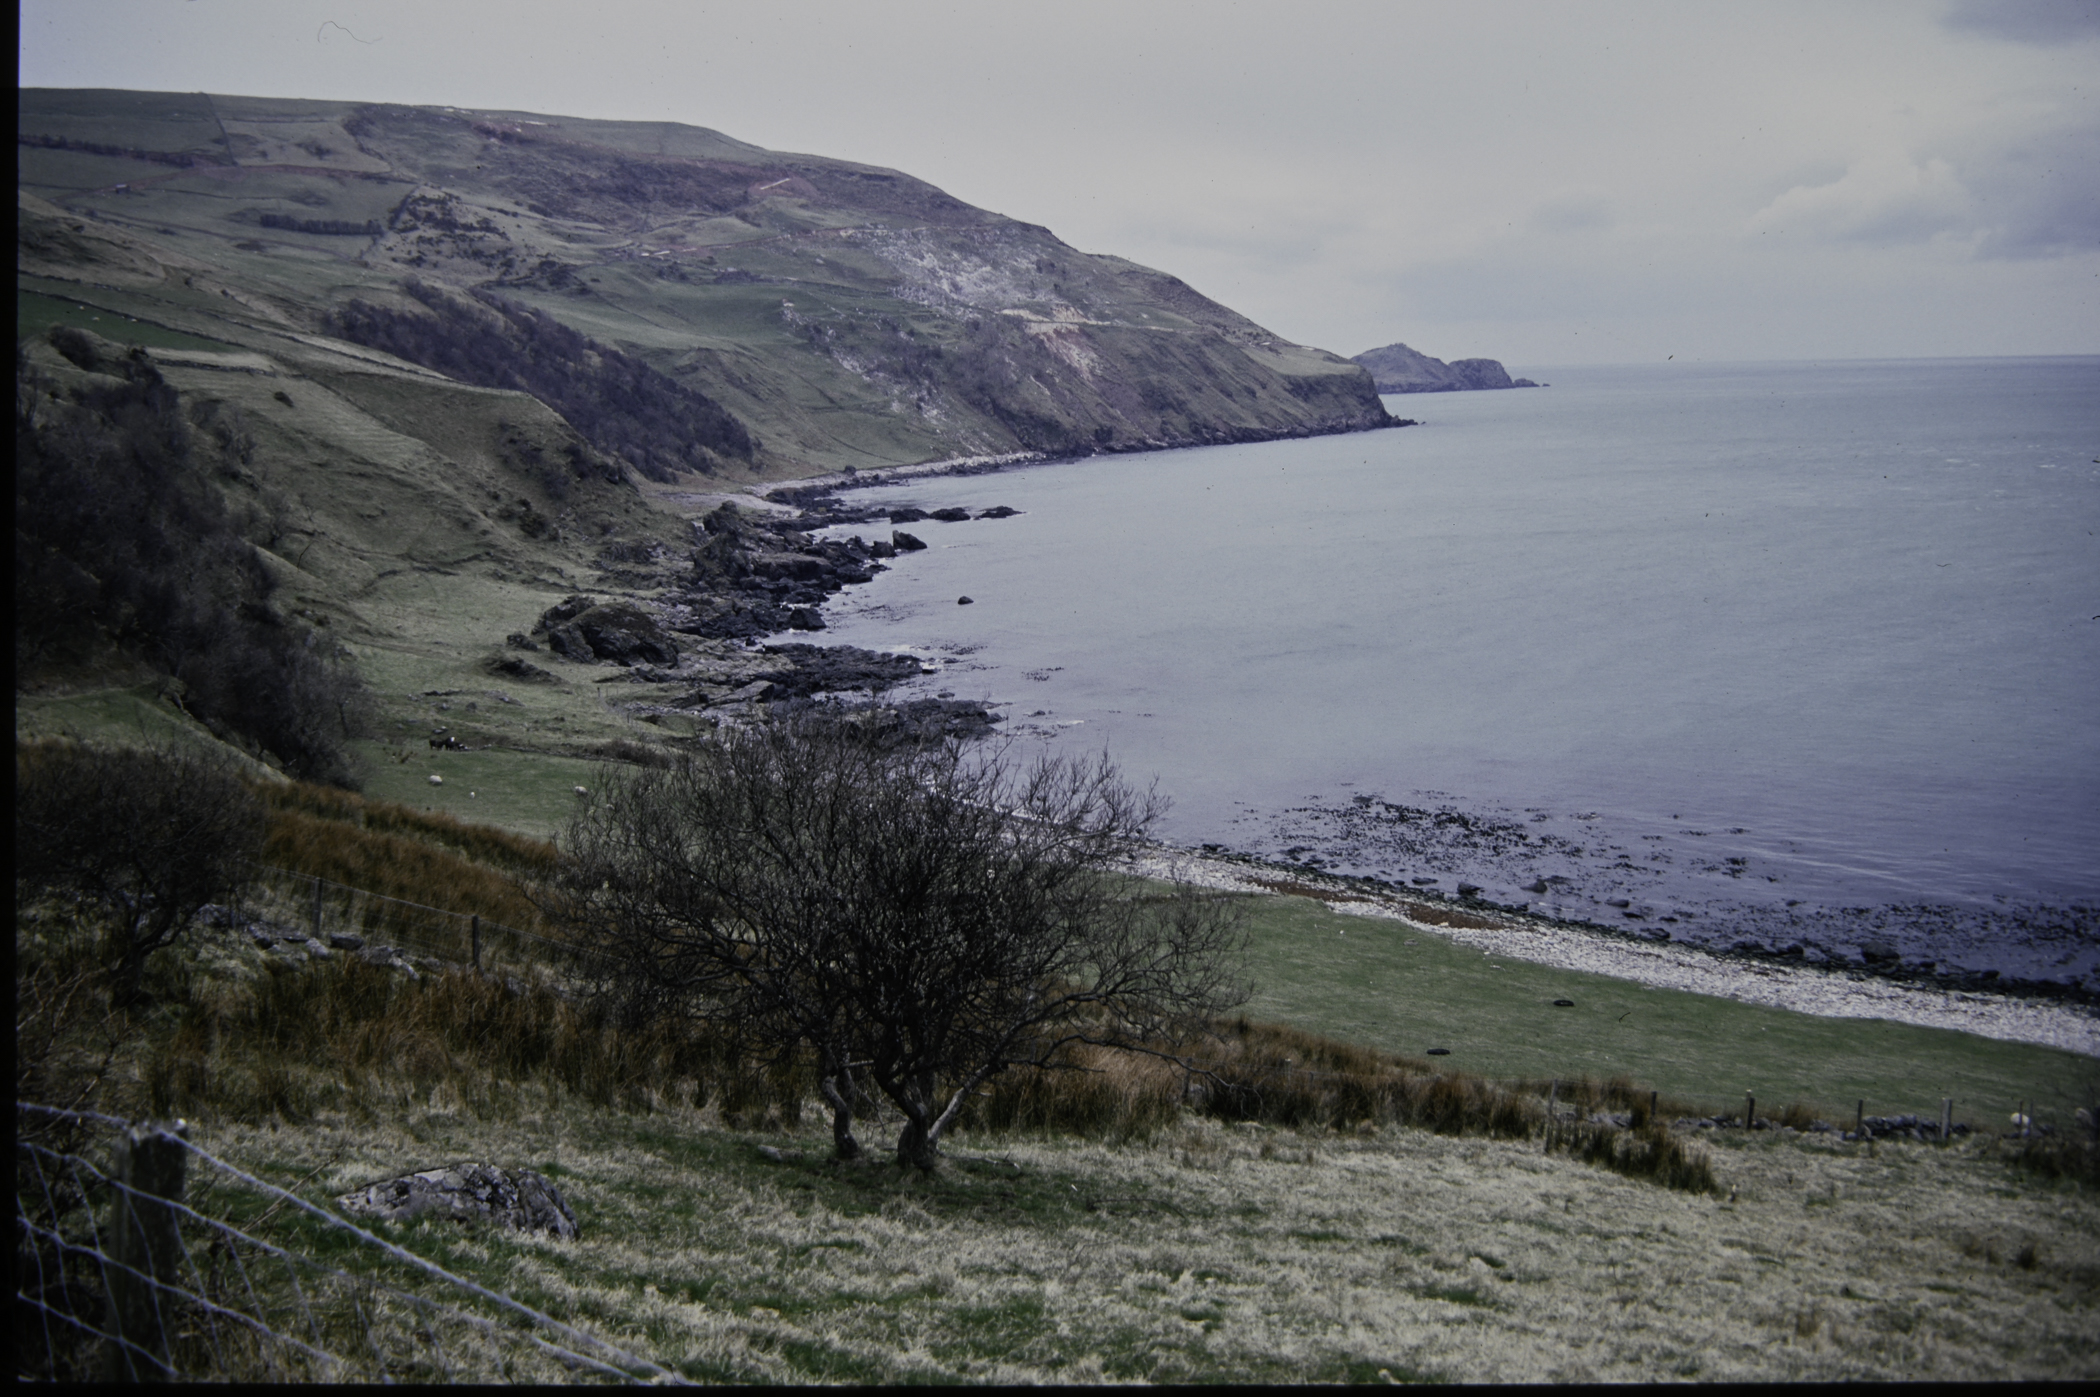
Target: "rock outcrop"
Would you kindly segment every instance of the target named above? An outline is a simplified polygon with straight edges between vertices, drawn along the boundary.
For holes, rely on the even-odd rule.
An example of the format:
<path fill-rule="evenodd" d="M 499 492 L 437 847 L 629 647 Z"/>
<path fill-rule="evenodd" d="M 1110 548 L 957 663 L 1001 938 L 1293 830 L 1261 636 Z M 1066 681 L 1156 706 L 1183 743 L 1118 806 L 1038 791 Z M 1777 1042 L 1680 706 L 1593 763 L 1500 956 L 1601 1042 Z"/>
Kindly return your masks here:
<path fill-rule="evenodd" d="M 610 661 L 625 666 L 644 664 L 671 666 L 678 664 L 678 650 L 654 618 L 630 602 L 618 601 L 595 605 L 586 597 L 572 597 L 543 614 L 536 629 L 545 632 L 550 650 L 578 662 Z"/>
<path fill-rule="evenodd" d="M 561 1240 L 574 1240 L 579 1232 L 573 1211 L 554 1182 L 531 1170 L 509 1171 L 494 1165 L 470 1163 L 406 1174 L 338 1197 L 337 1205 L 347 1213 L 401 1223 L 432 1214 L 465 1222 L 480 1222 L 515 1231 L 547 1233 Z"/>
<path fill-rule="evenodd" d="M 1480 390 L 1541 386 L 1527 379 L 1512 379 L 1497 360 L 1476 358 L 1445 362 L 1423 354 L 1397 342 L 1353 357 L 1353 361 L 1371 372 L 1374 384 L 1380 394 L 1398 394 Z"/>

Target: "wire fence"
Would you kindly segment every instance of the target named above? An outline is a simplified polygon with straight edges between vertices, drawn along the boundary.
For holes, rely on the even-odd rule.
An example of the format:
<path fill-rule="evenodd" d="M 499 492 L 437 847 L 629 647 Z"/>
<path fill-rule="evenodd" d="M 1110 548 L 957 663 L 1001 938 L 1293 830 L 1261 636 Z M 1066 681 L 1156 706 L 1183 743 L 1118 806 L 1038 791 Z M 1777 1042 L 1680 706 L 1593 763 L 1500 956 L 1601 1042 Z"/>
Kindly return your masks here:
<path fill-rule="evenodd" d="M 374 949 L 386 945 L 494 973 L 546 965 L 581 966 L 592 959 L 589 953 L 565 941 L 477 915 L 446 910 L 273 865 L 252 862 L 259 886 L 279 895 L 280 909 L 291 912 L 292 924 L 252 928 L 264 938 L 280 932 L 282 940 L 304 937 L 332 949 Z"/>
<path fill-rule="evenodd" d="M 370 1382 L 680 1382 L 679 1377 L 650 1359 L 450 1271 L 212 1155 L 189 1141 L 184 1125 L 159 1126 L 17 1102 L 15 1344 L 17 1381 L 196 1380 Z M 259 1235 L 294 1219 L 306 1247 L 279 1245 Z"/>

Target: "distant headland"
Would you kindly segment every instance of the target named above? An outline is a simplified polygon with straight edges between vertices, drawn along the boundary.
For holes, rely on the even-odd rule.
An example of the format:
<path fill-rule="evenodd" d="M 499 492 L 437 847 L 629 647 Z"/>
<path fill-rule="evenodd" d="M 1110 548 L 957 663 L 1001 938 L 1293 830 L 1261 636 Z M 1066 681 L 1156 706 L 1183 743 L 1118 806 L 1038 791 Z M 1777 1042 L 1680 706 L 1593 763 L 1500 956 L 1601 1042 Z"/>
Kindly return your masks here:
<path fill-rule="evenodd" d="M 1544 386 L 1524 378 L 1512 379 L 1499 361 L 1481 358 L 1445 362 L 1423 354 L 1399 342 L 1353 356 L 1352 361 L 1371 372 L 1376 390 L 1382 394 L 1396 394 L 1536 387 Z"/>

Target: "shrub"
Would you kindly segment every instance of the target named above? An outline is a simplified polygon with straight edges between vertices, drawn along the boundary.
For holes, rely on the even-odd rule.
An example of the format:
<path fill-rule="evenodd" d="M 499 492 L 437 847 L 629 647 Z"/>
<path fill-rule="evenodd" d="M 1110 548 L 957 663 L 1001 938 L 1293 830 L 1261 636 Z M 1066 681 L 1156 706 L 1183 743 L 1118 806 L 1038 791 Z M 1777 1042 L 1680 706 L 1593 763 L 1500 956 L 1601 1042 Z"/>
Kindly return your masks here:
<path fill-rule="evenodd" d="M 66 891 L 101 905 L 110 916 L 112 974 L 119 1003 L 136 997 L 148 955 L 178 940 L 203 905 L 225 899 L 246 880 L 261 837 L 261 808 L 242 783 L 213 759 L 184 749 L 103 752 L 65 742 L 18 744 L 15 848 L 18 903 L 23 892 Z"/>
<path fill-rule="evenodd" d="M 1131 790 L 1110 762 L 1043 758 L 1022 769 L 950 742 L 889 749 L 837 728 L 781 723 L 726 732 L 665 769 L 615 775 L 579 815 L 564 843 L 570 858 L 549 898 L 578 938 L 618 969 L 611 988 L 645 1016 L 703 1013 L 739 1027 L 760 1054 L 782 1059 L 806 1048 L 817 1055 L 840 1158 L 859 1153 L 850 1126 L 869 1084 L 906 1119 L 897 1147 L 899 1162 L 934 1168 L 940 1137 L 980 1086 L 1021 1065 L 1069 1071 L 1067 1053 L 1087 1046 L 1152 1051 L 1182 1024 L 1244 997 L 1232 974 L 1240 946 L 1236 904 L 1184 887 L 1168 898 L 1140 898 L 1116 864 L 1161 808 L 1154 797 Z"/>

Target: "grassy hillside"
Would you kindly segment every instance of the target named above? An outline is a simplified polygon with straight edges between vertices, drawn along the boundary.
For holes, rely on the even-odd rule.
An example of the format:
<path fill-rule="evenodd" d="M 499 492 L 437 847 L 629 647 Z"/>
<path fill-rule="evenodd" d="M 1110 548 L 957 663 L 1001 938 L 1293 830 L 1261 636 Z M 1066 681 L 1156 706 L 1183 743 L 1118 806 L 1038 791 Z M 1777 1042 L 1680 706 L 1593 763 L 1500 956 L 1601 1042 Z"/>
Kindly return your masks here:
<path fill-rule="evenodd" d="M 942 1172 L 835 1166 L 806 1077 L 739 1065 L 678 1023 L 627 1027 L 542 983 L 548 968 L 506 957 L 524 988 L 417 957 L 419 974 L 211 933 L 159 961 L 145 1006 L 115 1017 L 76 977 L 87 945 L 59 906 L 18 918 L 19 1032 L 31 1040 L 29 1096 L 90 1092 L 97 1109 L 185 1115 L 199 1145 L 316 1203 L 402 1172 L 470 1160 L 541 1171 L 566 1193 L 582 1232 L 569 1243 L 432 1220 L 372 1224 L 388 1240 L 704 1381 L 987 1381 L 1782 1380 L 2091 1378 L 2100 1214 L 2090 1190 L 2013 1167 L 2019 1144 L 1980 1134 L 1950 1145 L 1884 1141 L 1870 1147 L 1786 1131 L 1699 1133 L 1718 1191 L 1668 1190 L 1541 1148 L 1536 1094 L 1516 1093 L 1532 1124 L 1411 1126 L 1336 1094 L 1294 1089 L 1289 1069 L 1389 1072 L 1363 1050 L 1275 1029 L 1238 1035 L 1264 1057 L 1265 1100 L 1249 1121 L 1152 1091 L 1148 1072 L 1110 1065 L 1106 1096 L 1154 1096 L 1149 1109 L 1064 1110 L 1056 1130 L 1012 1123 L 1029 1092 L 1008 1079 L 954 1137 Z M 413 811 L 302 786 L 271 795 L 274 857 L 299 868 L 380 856 L 411 899 L 430 900 L 546 855 L 535 846 Z M 1540 1012 L 1520 993 L 1464 985 L 1468 952 L 1419 932 L 1407 983 L 1386 990 L 1416 1023 L 1465 1018 L 1482 1037 L 1521 1040 Z M 1304 979 L 1344 980 L 1312 954 L 1311 938 L 1352 941 L 1294 899 L 1262 903 L 1259 1007 L 1314 1022 L 1337 1016 Z M 216 1190 L 191 1201 L 289 1248 L 339 1255 L 310 1222 L 236 1191 Z M 244 898 L 245 916 L 303 929 L 305 896 L 295 882 Z M 1790 1052 L 1752 1034 L 1736 1063 L 1770 1081 Z M 1873 1025 L 1834 1023 L 1824 1051 L 1872 1056 Z M 1668 1036 L 1618 1045 L 1642 1066 L 1670 1070 Z M 2002 1067 L 1982 1043 L 1949 1040 L 1939 1059 Z M 328 925 L 397 934 L 331 901 Z M 1644 1008 L 1699 1013 L 1691 997 L 1649 992 Z M 1074 1102 L 1102 1093 L 1085 1078 L 1058 1089 Z"/>
<path fill-rule="evenodd" d="M 19 190 L 32 197 L 19 237 L 26 290 L 95 289 L 106 312 L 267 351 L 267 331 L 320 332 L 352 302 L 416 313 L 399 287 L 408 276 L 453 292 L 497 293 L 651 367 L 736 416 L 762 444 L 755 456 L 721 465 L 740 481 L 1019 450 L 1094 451 L 1362 428 L 1387 421 L 1366 373 L 1343 358 L 1283 341 L 1169 276 L 1118 259 L 1078 253 L 1043 229 L 973 208 L 901 172 L 762 150 L 700 128 L 447 109 L 216 96 L 30 89 L 19 93 Z"/>

